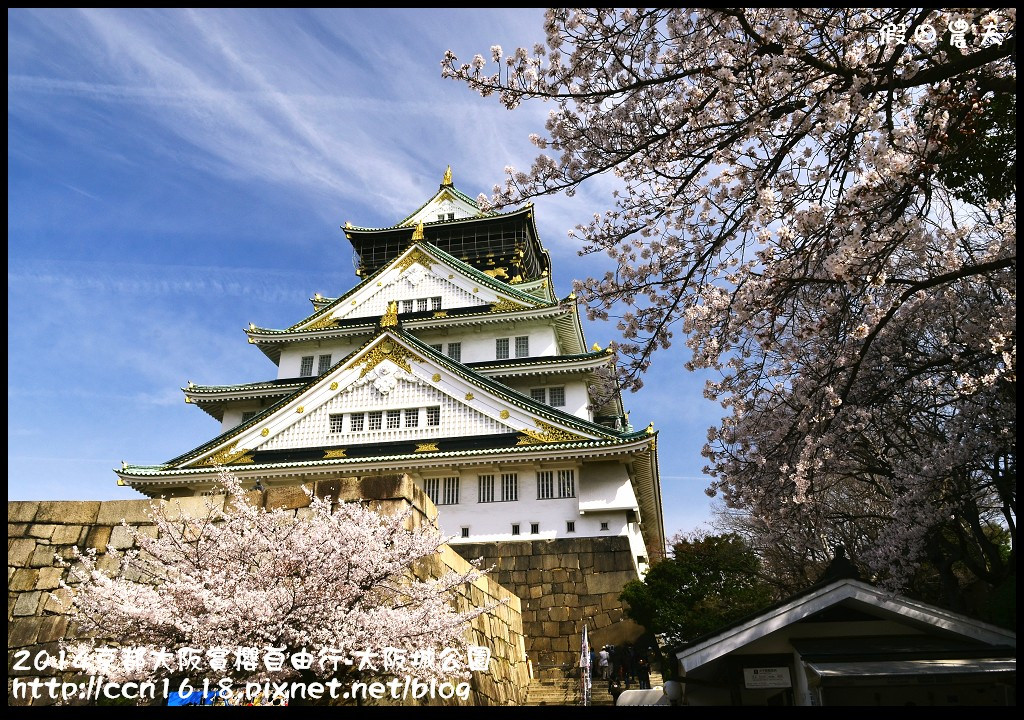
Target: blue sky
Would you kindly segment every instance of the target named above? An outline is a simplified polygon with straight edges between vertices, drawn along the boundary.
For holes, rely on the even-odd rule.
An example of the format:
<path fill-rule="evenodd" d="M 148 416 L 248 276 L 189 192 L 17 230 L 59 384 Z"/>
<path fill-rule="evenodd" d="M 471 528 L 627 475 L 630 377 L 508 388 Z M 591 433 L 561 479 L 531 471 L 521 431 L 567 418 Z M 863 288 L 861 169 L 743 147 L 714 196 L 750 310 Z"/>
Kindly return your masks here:
<path fill-rule="evenodd" d="M 549 105 L 529 103 L 512 112 L 440 75 L 440 60 L 448 48 L 465 60 L 497 43 L 508 49 L 543 41 L 542 10 L 38 10 L 8 9 L 8 483 L 10 499 L 111 499 L 141 497 L 116 485 L 112 469 L 122 462 L 160 463 L 217 435 L 217 421 L 183 402 L 182 385 L 249 382 L 276 376 L 273 364 L 244 338 L 244 326 L 285 327 L 309 313 L 311 294 L 337 295 L 355 285 L 350 247 L 339 227 L 347 221 L 366 226 L 392 225 L 433 194 L 449 163 L 457 186 L 472 197 L 502 181 L 505 165 L 527 168 L 535 153 L 527 135 L 542 131 Z M 653 421 L 659 431 L 666 533 L 693 530 L 711 517 L 700 447 L 723 410 L 702 397 L 703 379 L 683 369 L 686 352 L 681 341 L 657 356 L 644 389 L 623 399 L 636 427 Z M 567 296 L 573 279 L 609 270 L 608 257 L 579 258 L 567 231 L 608 205 L 610 181 L 600 180 L 571 197 L 540 198 L 536 207 L 541 240 L 551 252 L 557 290 Z M 585 323 L 588 343 L 618 339 L 613 323 Z"/>

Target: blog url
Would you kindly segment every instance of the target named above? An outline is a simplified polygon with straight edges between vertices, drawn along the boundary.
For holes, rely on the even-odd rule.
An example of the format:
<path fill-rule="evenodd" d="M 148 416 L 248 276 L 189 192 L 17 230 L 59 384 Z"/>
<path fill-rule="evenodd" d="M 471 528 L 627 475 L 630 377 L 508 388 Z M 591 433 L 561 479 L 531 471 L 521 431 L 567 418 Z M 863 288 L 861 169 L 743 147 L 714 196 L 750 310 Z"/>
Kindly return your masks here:
<path fill-rule="evenodd" d="M 252 682 L 241 684 L 229 678 L 173 681 L 169 679 L 133 682 L 112 682 L 103 677 L 91 676 L 86 680 L 71 682 L 53 678 L 14 678 L 11 690 L 14 698 L 19 700 L 92 701 L 125 699 L 142 701 L 169 700 L 174 693 L 183 701 L 195 693 L 214 694 L 229 704 L 251 701 L 257 698 L 279 698 L 285 701 L 333 699 L 378 700 L 469 699 L 471 690 L 470 683 L 419 679 L 406 676 L 393 678 L 389 681 L 345 682 L 334 679 L 324 682 Z"/>

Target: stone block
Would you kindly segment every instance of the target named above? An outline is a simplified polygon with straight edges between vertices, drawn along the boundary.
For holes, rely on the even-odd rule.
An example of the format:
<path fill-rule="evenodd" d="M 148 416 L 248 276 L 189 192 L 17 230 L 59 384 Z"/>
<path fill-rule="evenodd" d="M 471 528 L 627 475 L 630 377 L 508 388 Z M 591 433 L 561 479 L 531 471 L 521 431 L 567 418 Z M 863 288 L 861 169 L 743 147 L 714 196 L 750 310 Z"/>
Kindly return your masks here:
<path fill-rule="evenodd" d="M 45 524 L 35 523 L 30 525 L 29 526 L 26 535 L 38 539 L 45 539 L 49 540 L 52 536 L 55 529 L 60 526 L 53 524 Z"/>
<path fill-rule="evenodd" d="M 45 643 L 55 642 L 64 637 L 67 630 L 68 622 L 68 617 L 61 615 L 52 615 L 48 616 L 44 616 L 41 620 L 36 642 Z"/>
<path fill-rule="evenodd" d="M 90 548 L 95 548 L 101 551 L 105 551 L 111 535 L 111 526 L 94 526 L 90 529 L 85 542 L 86 546 Z"/>
<path fill-rule="evenodd" d="M 204 518 L 209 516 L 212 508 L 224 508 L 225 495 L 215 495 L 213 496 L 196 496 L 175 498 L 162 502 L 160 510 L 168 520 L 173 521 L 180 520 L 182 516 L 194 518 Z"/>
<path fill-rule="evenodd" d="M 17 538 L 9 541 L 8 554 L 8 565 L 15 567 L 27 567 L 32 556 L 36 548 L 36 540 L 28 538 Z"/>
<path fill-rule="evenodd" d="M 273 487 L 268 489 L 265 494 L 265 509 L 270 510 L 282 508 L 293 509 L 307 507 L 310 503 L 310 498 L 306 492 L 307 487 L 294 485 L 293 486 L 277 487 Z"/>
<path fill-rule="evenodd" d="M 554 621 L 564 621 L 569 619 L 569 610 L 565 607 L 552 607 L 549 611 L 549 618 Z"/>
<path fill-rule="evenodd" d="M 52 590 L 57 588 L 64 571 L 62 567 L 42 567 L 38 572 L 38 578 L 35 587 L 38 590 Z"/>
<path fill-rule="evenodd" d="M 70 523 L 83 525 L 95 523 L 101 503 L 97 501 L 41 501 L 35 516 L 35 521 L 41 523 Z"/>
<path fill-rule="evenodd" d="M 8 645 L 9 649 L 23 647 L 35 644 L 37 639 L 39 630 L 41 623 L 41 619 L 33 617 L 11 619 L 8 625 Z M 13 663 L 9 663 L 9 674 L 18 674 L 13 669 Z"/>
<path fill-rule="evenodd" d="M 71 597 L 70 592 L 67 588 L 60 588 L 44 594 L 46 595 L 43 607 L 43 611 L 47 613 L 52 613 L 63 614 L 68 612 L 70 608 L 70 601 Z"/>
<path fill-rule="evenodd" d="M 639 578 L 634 570 L 631 569 L 627 571 L 616 571 L 596 573 L 590 575 L 586 577 L 587 594 L 599 594 L 612 593 L 617 596 L 622 590 L 626 583 Z"/>
<path fill-rule="evenodd" d="M 52 566 L 55 562 L 55 552 L 58 548 L 51 545 L 38 544 L 36 547 L 29 561 L 29 565 L 35 568 Z"/>
<path fill-rule="evenodd" d="M 134 543 L 134 539 L 128 528 L 121 526 L 114 526 L 111 531 L 110 538 L 107 544 L 116 549 L 124 549 L 132 547 Z"/>
<path fill-rule="evenodd" d="M 23 568 L 17 568 L 9 580 L 8 591 L 26 591 L 35 589 L 35 586 L 38 579 L 39 570 Z"/>
<path fill-rule="evenodd" d="M 28 523 L 34 520 L 38 509 L 39 501 L 8 501 L 8 521 L 12 523 Z"/>
<path fill-rule="evenodd" d="M 42 597 L 42 593 L 38 591 L 31 591 L 29 592 L 24 592 L 18 595 L 13 608 L 12 614 L 17 617 L 32 616 L 37 614 Z"/>
<path fill-rule="evenodd" d="M 158 503 L 149 499 L 142 499 L 138 500 L 129 500 L 107 501 L 102 502 L 97 515 L 96 525 L 117 525 L 124 521 L 130 524 L 145 524 L 151 522 L 147 513 L 159 507 Z"/>
<path fill-rule="evenodd" d="M 69 545 L 78 544 L 85 533 L 85 526 L 79 525 L 61 525 L 56 527 L 51 537 L 51 542 L 56 545 Z"/>

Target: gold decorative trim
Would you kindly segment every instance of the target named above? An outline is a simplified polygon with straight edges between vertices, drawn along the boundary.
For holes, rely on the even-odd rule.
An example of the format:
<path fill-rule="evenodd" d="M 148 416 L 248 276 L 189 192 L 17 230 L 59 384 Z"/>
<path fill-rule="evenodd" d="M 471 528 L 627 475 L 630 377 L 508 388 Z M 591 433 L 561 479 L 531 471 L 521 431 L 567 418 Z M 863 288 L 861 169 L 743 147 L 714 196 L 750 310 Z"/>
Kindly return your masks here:
<path fill-rule="evenodd" d="M 303 413 L 304 411 L 304 406 L 298 406 L 296 410 L 296 413 Z"/>
<path fill-rule="evenodd" d="M 421 220 L 416 227 L 412 236 L 412 241 L 425 240 L 424 231 L 424 224 L 422 220 Z"/>
<path fill-rule="evenodd" d="M 440 451 L 436 443 L 418 443 L 414 452 L 431 452 Z"/>
<path fill-rule="evenodd" d="M 418 248 L 414 248 L 410 253 L 396 264 L 396 268 L 399 273 L 403 272 L 413 265 L 417 263 L 421 265 L 426 269 L 430 270 L 435 261 L 429 255 Z M 422 222 L 419 227 L 422 228 Z M 422 236 L 418 239 L 423 239 Z"/>
<path fill-rule="evenodd" d="M 346 449 L 342 449 L 326 450 L 323 459 L 343 458 L 347 457 L 346 454 Z"/>
<path fill-rule="evenodd" d="M 439 382 L 441 379 L 441 375 L 437 373 L 436 373 L 432 375 L 432 382 Z"/>
<path fill-rule="evenodd" d="M 465 394 L 465 400 L 470 401 L 474 400 L 474 396 L 472 392 Z"/>
<path fill-rule="evenodd" d="M 491 304 L 491 308 L 490 312 L 494 313 L 499 312 L 503 312 L 516 311 L 525 309 L 525 306 L 522 305 L 511 300 L 503 298 Z"/>
<path fill-rule="evenodd" d="M 504 420 L 509 418 L 510 414 L 508 410 L 503 410 L 499 413 L 499 417 Z"/>
<path fill-rule="evenodd" d="M 234 464 L 244 464 L 254 462 L 249 449 L 234 450 L 239 442 L 237 441 L 218 452 L 212 455 L 202 462 L 197 464 L 197 467 L 205 467 Z"/>
<path fill-rule="evenodd" d="M 270 432 L 268 428 L 263 428 L 260 433 L 262 437 L 266 437 L 270 434 L 268 433 Z"/>
<path fill-rule="evenodd" d="M 433 318 L 446 318 L 448 315 L 447 311 L 435 311 L 433 314 Z"/>
<path fill-rule="evenodd" d="M 357 301 L 356 300 L 352 300 L 350 304 L 354 306 L 357 305 Z"/>
<path fill-rule="evenodd" d="M 525 429 L 521 431 L 523 435 L 519 439 L 517 446 L 538 444 L 545 443 L 568 442 L 587 439 L 577 434 L 561 429 L 539 420 L 535 420 L 538 430 L 533 430 Z"/>
<path fill-rule="evenodd" d="M 472 291 L 474 294 L 479 292 L 479 288 L 478 287 L 474 287 L 472 290 Z"/>
<path fill-rule="evenodd" d="M 329 387 L 331 391 L 339 389 L 338 388 L 338 384 L 336 381 L 331 383 Z"/>
<path fill-rule="evenodd" d="M 396 344 L 389 340 L 383 340 L 372 349 L 361 357 L 355 359 L 348 367 L 363 366 L 360 375 L 360 379 L 385 360 L 390 360 L 407 372 L 412 372 L 408 361 L 413 360 L 420 362 L 424 362 L 423 358 L 409 351 L 402 346 Z"/>
<path fill-rule="evenodd" d="M 312 330 L 323 329 L 336 326 L 336 319 L 330 314 L 327 315 L 317 320 L 304 328 L 302 330 Z"/>
<path fill-rule="evenodd" d="M 453 184 L 451 167 L 452 166 L 448 165 L 442 179 L 442 185 L 449 185 L 449 186 Z"/>
<path fill-rule="evenodd" d="M 398 305 L 397 301 L 392 301 L 388 303 L 385 315 L 380 319 L 380 327 L 394 327 L 398 325 Z"/>

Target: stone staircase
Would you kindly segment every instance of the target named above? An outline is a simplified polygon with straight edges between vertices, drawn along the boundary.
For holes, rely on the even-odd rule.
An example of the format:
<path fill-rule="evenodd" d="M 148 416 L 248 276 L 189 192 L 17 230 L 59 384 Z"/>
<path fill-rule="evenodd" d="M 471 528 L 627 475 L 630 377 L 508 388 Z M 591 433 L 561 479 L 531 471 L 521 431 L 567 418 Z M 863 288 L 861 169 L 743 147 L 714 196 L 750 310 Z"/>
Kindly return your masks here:
<path fill-rule="evenodd" d="M 579 678 L 570 678 L 545 679 L 534 678 L 530 684 L 525 705 L 530 706 L 577 706 L 582 704 L 581 685 Z M 591 706 L 611 706 L 615 704 L 611 695 L 608 691 L 608 682 L 600 679 L 595 679 L 592 684 L 591 699 Z M 663 682 L 660 672 L 651 670 L 651 688 L 662 686 Z M 631 684 L 629 689 L 636 689 L 637 685 Z"/>

